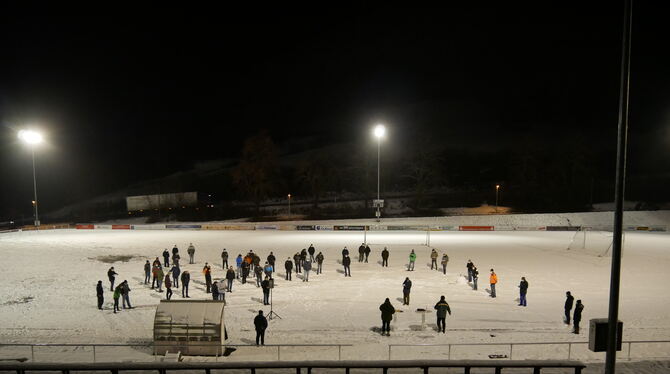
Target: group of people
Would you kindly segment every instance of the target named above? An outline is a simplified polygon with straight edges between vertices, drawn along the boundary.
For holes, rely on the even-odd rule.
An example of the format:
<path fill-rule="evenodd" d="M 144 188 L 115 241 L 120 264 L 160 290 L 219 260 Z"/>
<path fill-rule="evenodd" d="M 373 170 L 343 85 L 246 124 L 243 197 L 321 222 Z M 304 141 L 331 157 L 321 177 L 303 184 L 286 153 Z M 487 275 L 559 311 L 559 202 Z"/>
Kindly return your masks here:
<path fill-rule="evenodd" d="M 391 303 L 389 298 L 386 298 L 383 304 L 380 305 L 379 309 L 381 312 L 381 318 L 382 322 L 381 335 L 390 336 L 390 324 L 396 311 L 395 307 Z M 446 314 L 451 315 L 451 310 L 449 305 L 446 301 L 445 296 L 441 296 L 441 297 L 434 307 L 437 315 L 437 328 L 438 332 L 446 333 Z M 403 305 L 409 305 L 409 290 L 405 295 Z M 403 285 L 404 288 L 409 281 L 409 286 L 407 289 L 411 288 L 411 281 L 407 277 Z M 402 291 L 405 292 L 405 287 Z"/>
<path fill-rule="evenodd" d="M 581 320 L 582 310 L 583 312 L 584 306 L 581 300 L 577 300 L 574 311 L 572 320 L 573 324 L 573 334 L 579 334 L 579 330 L 580 328 L 579 324 Z M 570 291 L 566 291 L 566 299 L 564 307 L 565 311 L 564 323 L 570 326 L 570 313 L 573 307 L 574 297 L 572 296 Z"/>
<path fill-rule="evenodd" d="M 151 277 L 151 289 L 155 289 L 159 292 L 163 293 L 163 284 L 165 287 L 166 300 L 170 300 L 173 294 L 172 288 L 179 288 L 180 280 L 182 287 L 182 297 L 189 298 L 188 293 L 190 281 L 190 273 L 186 270 L 182 271 L 180 267 L 180 259 L 179 250 L 175 243 L 172 249 L 172 257 L 166 248 L 162 253 L 163 259 L 163 264 L 157 256 L 151 265 L 147 259 L 144 265 L 144 272 L 145 276 L 144 283 L 148 284 Z M 189 263 L 194 263 L 195 247 L 190 242 L 187 252 L 189 256 Z M 170 265 L 170 259 L 172 259 L 172 265 Z"/>
<path fill-rule="evenodd" d="M 122 305 L 123 309 L 133 309 L 129 298 L 130 288 L 126 279 L 115 287 L 114 285 L 117 274 L 112 266 L 107 272 L 110 283 L 110 291 L 113 292 L 113 298 L 114 304 L 113 311 L 115 314 L 121 310 L 119 307 L 119 299 L 122 299 Z M 96 285 L 97 305 L 99 310 L 103 310 L 104 298 L 104 288 L 100 279 Z"/>

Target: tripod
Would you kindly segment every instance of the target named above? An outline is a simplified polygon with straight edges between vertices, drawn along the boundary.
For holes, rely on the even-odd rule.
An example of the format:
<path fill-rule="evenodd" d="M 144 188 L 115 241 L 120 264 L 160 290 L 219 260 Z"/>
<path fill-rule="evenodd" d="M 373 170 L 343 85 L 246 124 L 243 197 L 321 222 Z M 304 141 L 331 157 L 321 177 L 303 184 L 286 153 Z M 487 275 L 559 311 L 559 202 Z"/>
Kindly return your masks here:
<path fill-rule="evenodd" d="M 273 311 L 273 300 L 272 295 L 274 286 L 274 282 L 275 281 L 271 280 L 270 295 L 270 301 L 271 309 L 268 315 L 268 317 L 271 321 L 273 318 L 273 316 L 278 318 L 281 319 L 282 319 L 277 313 Z"/>

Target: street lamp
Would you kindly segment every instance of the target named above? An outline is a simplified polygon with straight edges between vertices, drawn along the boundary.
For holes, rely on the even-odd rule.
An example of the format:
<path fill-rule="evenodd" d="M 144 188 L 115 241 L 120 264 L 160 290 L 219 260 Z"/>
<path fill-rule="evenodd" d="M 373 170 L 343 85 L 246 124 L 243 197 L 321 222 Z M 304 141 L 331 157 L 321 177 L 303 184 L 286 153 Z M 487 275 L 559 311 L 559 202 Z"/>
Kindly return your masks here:
<path fill-rule="evenodd" d="M 286 196 L 288 196 L 288 215 L 290 221 L 291 215 L 291 195 L 290 193 Z"/>
<path fill-rule="evenodd" d="M 500 185 L 498 184 L 496 184 L 496 199 L 495 208 L 496 214 L 498 211 L 498 198 Z"/>
<path fill-rule="evenodd" d="M 374 204 L 377 209 L 376 214 L 377 222 L 379 222 L 381 214 L 380 209 L 382 203 L 380 199 L 380 156 L 381 140 L 385 135 L 386 130 L 384 125 L 378 124 L 374 129 L 374 135 L 378 141 L 378 166 L 377 195 L 377 199 Z"/>
<path fill-rule="evenodd" d="M 43 139 L 41 134 L 37 132 L 30 130 L 21 130 L 18 134 L 19 139 L 26 143 L 30 146 L 32 155 L 33 178 L 34 186 L 34 198 L 33 203 L 35 211 L 34 226 L 40 226 L 40 223 L 38 213 L 38 208 L 37 191 L 36 184 L 35 161 L 35 154 L 34 149 L 35 145 L 41 143 Z"/>

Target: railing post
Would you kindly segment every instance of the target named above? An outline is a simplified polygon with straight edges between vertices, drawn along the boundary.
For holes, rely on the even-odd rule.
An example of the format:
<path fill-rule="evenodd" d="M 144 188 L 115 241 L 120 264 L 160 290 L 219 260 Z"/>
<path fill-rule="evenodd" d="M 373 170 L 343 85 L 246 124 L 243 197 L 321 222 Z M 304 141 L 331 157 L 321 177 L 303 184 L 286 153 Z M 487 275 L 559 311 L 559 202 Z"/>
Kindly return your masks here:
<path fill-rule="evenodd" d="M 429 374 L 429 367 L 424 367 L 423 370 L 424 374 Z"/>
<path fill-rule="evenodd" d="M 631 356 L 631 348 L 632 342 L 629 342 L 628 345 L 629 345 L 628 354 L 628 359 L 630 362 Z"/>
<path fill-rule="evenodd" d="M 448 347 L 448 358 L 450 361 L 451 357 L 451 344 L 449 344 Z"/>
<path fill-rule="evenodd" d="M 341 345 L 338 345 L 338 360 L 341 361 Z"/>
<path fill-rule="evenodd" d="M 509 358 L 511 361 L 512 357 L 513 349 L 513 344 L 510 344 L 510 353 Z"/>
<path fill-rule="evenodd" d="M 93 347 L 93 361 L 95 364 L 96 360 L 96 345 L 91 346 Z"/>
<path fill-rule="evenodd" d="M 388 359 L 391 360 L 391 347 L 393 346 L 389 345 L 388 350 Z"/>
<path fill-rule="evenodd" d="M 34 347 L 34 345 L 31 345 L 31 361 L 34 362 L 35 362 Z"/>
<path fill-rule="evenodd" d="M 573 344 L 569 343 L 568 344 L 569 349 L 568 352 L 568 360 L 572 359 L 571 358 L 571 345 Z"/>
<path fill-rule="evenodd" d="M 277 360 L 280 361 L 280 345 L 277 345 L 277 356 L 278 354 Z"/>

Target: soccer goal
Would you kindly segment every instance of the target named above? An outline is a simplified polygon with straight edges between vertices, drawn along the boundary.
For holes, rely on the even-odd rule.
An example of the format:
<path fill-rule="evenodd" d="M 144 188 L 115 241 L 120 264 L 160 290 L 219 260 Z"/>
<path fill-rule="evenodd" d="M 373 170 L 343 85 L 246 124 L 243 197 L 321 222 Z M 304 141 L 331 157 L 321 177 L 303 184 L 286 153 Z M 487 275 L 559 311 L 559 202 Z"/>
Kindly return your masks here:
<path fill-rule="evenodd" d="M 598 255 L 598 257 L 609 256 L 613 243 L 613 233 L 609 231 L 593 230 L 588 227 L 583 227 L 578 231 L 576 231 L 566 249 L 567 250 Z"/>
<path fill-rule="evenodd" d="M 431 232 L 426 226 L 426 230 L 396 231 L 394 230 L 364 231 L 364 241 L 369 245 L 385 246 L 396 245 L 419 246 L 430 246 Z"/>

